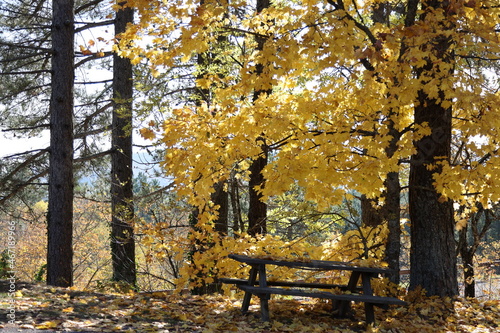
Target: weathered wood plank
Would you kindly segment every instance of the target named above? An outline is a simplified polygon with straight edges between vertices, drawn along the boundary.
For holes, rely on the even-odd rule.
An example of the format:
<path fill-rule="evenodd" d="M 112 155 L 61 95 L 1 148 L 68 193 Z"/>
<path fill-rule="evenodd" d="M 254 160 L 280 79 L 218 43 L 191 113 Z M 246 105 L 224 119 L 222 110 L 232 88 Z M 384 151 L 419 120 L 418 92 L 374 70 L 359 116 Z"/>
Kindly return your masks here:
<path fill-rule="evenodd" d="M 282 266 L 305 269 L 318 270 L 336 270 L 355 271 L 367 273 L 382 274 L 386 274 L 392 272 L 391 270 L 382 268 L 357 266 L 342 262 L 318 260 L 302 261 L 295 261 L 277 260 L 252 257 L 243 255 L 229 254 L 228 257 L 235 260 L 252 265 L 261 264 L 270 264 L 278 266 Z"/>
<path fill-rule="evenodd" d="M 301 282 L 279 281 L 267 281 L 267 285 L 270 286 L 292 287 L 303 288 L 326 289 L 333 289 L 338 288 L 341 290 L 348 290 L 348 286 L 346 285 L 332 284 L 308 282 Z M 222 283 L 239 285 L 244 284 L 248 285 L 248 280 L 244 279 L 224 278 L 219 278 L 218 281 Z M 360 291 L 363 289 L 360 287 L 355 287 L 355 289 Z"/>
<path fill-rule="evenodd" d="M 343 301 L 352 301 L 369 303 L 374 304 L 385 304 L 406 305 L 406 302 L 396 298 L 357 294 L 335 294 L 327 292 L 315 292 L 293 289 L 274 288 L 270 287 L 265 288 L 261 287 L 245 285 L 238 285 L 238 288 L 256 295 L 271 294 L 280 294 L 284 295 L 308 297 L 316 298 L 331 299 Z"/>

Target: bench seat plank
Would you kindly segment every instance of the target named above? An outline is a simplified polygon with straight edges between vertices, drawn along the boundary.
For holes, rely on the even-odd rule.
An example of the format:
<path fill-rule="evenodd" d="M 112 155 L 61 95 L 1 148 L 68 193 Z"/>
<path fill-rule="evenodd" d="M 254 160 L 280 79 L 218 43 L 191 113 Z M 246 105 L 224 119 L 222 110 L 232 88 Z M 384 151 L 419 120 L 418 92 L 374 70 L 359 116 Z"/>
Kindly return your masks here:
<path fill-rule="evenodd" d="M 375 304 L 387 304 L 406 305 L 407 303 L 397 298 L 357 294 L 339 294 L 339 295 L 327 292 L 312 292 L 294 289 L 271 288 L 271 287 L 264 288 L 246 285 L 238 285 L 239 288 L 245 291 L 249 292 L 258 296 L 268 294 L 280 294 L 285 295 L 318 298 L 338 300 L 343 301 L 354 301 Z"/>
<path fill-rule="evenodd" d="M 301 282 L 277 281 L 267 281 L 267 285 L 270 286 L 294 287 L 305 288 L 328 289 L 333 289 L 338 288 L 342 290 L 348 290 L 348 285 L 328 284 L 321 283 Z M 225 278 L 219 278 L 218 281 L 222 283 L 239 285 L 243 284 L 244 285 L 248 284 L 248 280 L 243 279 Z M 363 290 L 359 287 L 356 287 L 356 290 Z"/>

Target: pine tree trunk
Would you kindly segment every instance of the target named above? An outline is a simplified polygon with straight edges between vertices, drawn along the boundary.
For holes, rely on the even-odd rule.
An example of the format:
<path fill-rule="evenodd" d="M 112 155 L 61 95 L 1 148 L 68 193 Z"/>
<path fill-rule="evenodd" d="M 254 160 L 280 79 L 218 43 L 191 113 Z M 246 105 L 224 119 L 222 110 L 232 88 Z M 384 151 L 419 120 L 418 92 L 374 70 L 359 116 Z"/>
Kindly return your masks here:
<path fill-rule="evenodd" d="M 50 125 L 51 123 L 49 182 L 47 270 L 47 284 L 56 286 L 67 287 L 73 285 L 72 244 L 73 214 L 73 198 L 74 194 L 73 173 L 73 106 L 74 66 L 74 0 L 53 0 L 52 51 L 52 76 L 51 81 L 52 87 L 50 105 Z"/>
<path fill-rule="evenodd" d="M 112 138 L 111 189 L 112 209 L 111 236 L 111 247 L 113 267 L 113 280 L 126 282 L 132 285 L 136 285 L 135 247 L 134 234 L 134 220 L 132 152 L 132 107 L 133 89 L 132 66 L 129 59 L 120 57 L 115 54 L 113 58 L 113 101 Z M 133 9 L 127 8 L 117 11 L 115 21 L 115 34 L 125 31 L 126 24 L 133 21 Z"/>

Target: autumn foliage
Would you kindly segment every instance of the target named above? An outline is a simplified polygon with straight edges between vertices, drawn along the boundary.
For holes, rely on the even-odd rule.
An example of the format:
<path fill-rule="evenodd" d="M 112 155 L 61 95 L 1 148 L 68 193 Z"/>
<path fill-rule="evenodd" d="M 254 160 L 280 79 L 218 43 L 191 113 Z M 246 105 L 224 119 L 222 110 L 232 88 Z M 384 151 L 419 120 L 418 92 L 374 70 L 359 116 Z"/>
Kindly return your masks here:
<path fill-rule="evenodd" d="M 401 264 L 407 269 L 415 246 L 426 249 L 423 239 L 444 252 L 422 251 L 415 262 L 431 259 L 444 265 L 428 269 L 439 277 L 450 277 L 452 284 L 435 278 L 416 264 L 411 273 L 434 287 L 432 294 L 452 297 L 427 297 L 420 287 L 407 293 L 407 280 L 395 285 L 384 278 L 374 279 L 375 294 L 405 297 L 410 306 L 386 310 L 373 331 L 470 331 L 493 332 L 500 327 L 498 291 L 486 292 L 483 299 L 454 298 L 457 292 L 455 234 L 471 225 L 471 216 L 483 210 L 497 211 L 500 200 L 500 98 L 498 80 L 500 6 L 492 0 L 413 1 L 349 0 L 277 0 L 259 12 L 247 1 L 183 0 L 161 1 L 130 0 L 113 5 L 118 10 L 124 6 L 134 8 L 138 19 L 116 38 L 115 52 L 179 88 L 193 93 L 183 99 L 161 101 L 163 115 L 139 130 L 143 138 L 151 140 L 162 156 L 161 167 L 174 190 L 164 196 L 149 193 L 135 200 L 134 236 L 136 241 L 137 286 L 109 284 L 109 207 L 103 202 L 75 199 L 74 263 L 75 283 L 78 288 L 94 288 L 104 293 L 87 294 L 73 289 L 26 289 L 17 298 L 28 309 L 56 308 L 63 314 L 62 319 L 32 319 L 26 328 L 47 328 L 100 327 L 112 330 L 245 331 L 307 332 L 360 331 L 366 327 L 356 321 L 332 319 L 324 301 L 296 301 L 279 297 L 272 302 L 274 321 L 269 325 L 238 313 L 240 295 L 234 286 L 218 284 L 219 277 L 247 278 L 248 267 L 226 257 L 233 253 L 301 260 L 316 259 L 349 262 L 365 266 L 384 266 L 390 232 L 401 232 Z M 222 206 L 214 201 L 217 183 L 224 192 L 248 187 L 252 163 L 265 155 L 268 161 L 262 172 L 265 181 L 254 188 L 268 204 L 267 234 L 248 233 L 239 210 L 233 209 L 225 232 L 215 230 Z M 18 232 L 19 279 L 43 279 L 46 203 L 40 202 L 24 212 Z M 388 222 L 394 216 L 384 216 L 383 223 L 371 226 L 361 224 L 360 211 L 348 206 L 361 198 L 369 199 L 372 210 L 381 212 L 387 203 L 389 174 L 397 178 L 398 216 L 392 230 Z M 269 279 L 317 281 L 346 284 L 346 276 L 339 273 L 298 272 L 279 267 L 269 271 Z M 499 238 L 482 244 L 473 264 L 490 263 L 498 259 Z M 211 285 L 225 296 L 191 296 L 182 292 Z M 474 251 L 485 233 L 478 232 L 481 219 L 460 237 L 474 241 Z M 494 267 L 478 265 L 474 276 L 483 281 L 499 276 Z M 230 195 L 239 204 L 246 198 L 247 192 Z M 103 307 L 113 321 L 97 318 Z M 83 308 L 93 314 L 91 321 L 82 319 Z M 126 292 L 120 299 L 105 292 Z M 47 299 L 39 302 L 32 299 L 41 293 Z M 211 62 L 200 61 L 200 56 L 209 54 Z M 363 307 L 354 306 L 356 319 Z M 185 87 L 180 77 L 192 80 Z M 83 56 L 91 51 L 81 46 Z M 135 286 L 144 293 L 131 291 Z"/>
<path fill-rule="evenodd" d="M 197 217 L 201 228 L 214 222 L 218 207 L 212 199 L 215 184 L 228 181 L 234 175 L 243 181 L 250 181 L 251 165 L 264 156 L 270 156 L 262 172 L 264 180 L 255 187 L 266 202 L 298 186 L 303 190 L 304 200 L 313 202 L 323 211 L 342 203 L 345 197 L 357 192 L 381 206 L 401 195 L 401 189 L 408 187 L 412 234 L 412 289 L 423 284 L 431 294 L 450 296 L 458 293 L 454 240 L 454 204 L 465 212 L 478 210 L 478 205 L 490 210 L 499 201 L 498 106 L 500 102 L 494 73 L 500 48 L 497 26 L 499 7 L 490 1 L 362 1 L 295 1 L 276 1 L 256 11 L 245 1 L 174 1 L 166 5 L 160 1 L 130 1 L 126 4 L 137 9 L 138 21 L 119 37 L 118 54 L 149 66 L 153 75 L 162 76 L 174 68 L 191 66 L 197 90 L 207 92 L 210 98 L 167 108 L 168 116 L 162 123 L 153 122 L 140 133 L 165 149 L 163 167 L 168 175 L 173 177 L 178 195 L 186 197 L 202 213 Z M 211 64 L 199 63 L 197 56 L 209 53 L 214 60 Z M 389 232 L 399 236 L 396 224 Z M 389 193 L 389 180 L 397 191 Z"/>
<path fill-rule="evenodd" d="M 234 168 L 245 177 L 249 162 L 260 154 L 261 145 L 256 138 L 264 138 L 266 145 L 274 149 L 274 158 L 265 169 L 266 187 L 261 190 L 266 198 L 283 193 L 296 181 L 305 189 L 305 197 L 325 207 L 341 202 L 346 188 L 374 197 L 380 196 L 386 173 L 405 170 L 408 159 L 415 153 L 414 143 L 429 135 L 429 152 L 439 133 L 431 133 L 427 123 L 417 124 L 413 118 L 413 109 L 421 92 L 445 107 L 453 106 L 453 134 L 461 146 L 453 161 L 436 161 L 433 167 L 442 170 L 434 175 L 435 187 L 445 201 L 449 198 L 464 204 L 478 201 L 487 206 L 500 199 L 496 182 L 498 170 L 497 138 L 499 96 L 486 71 L 491 62 L 476 66 L 474 61 L 496 59 L 499 49 L 496 27 L 498 7 L 487 1 L 468 2 L 454 1 L 445 9 L 427 9 L 426 18 L 406 26 L 401 15 L 389 16 L 390 24 L 369 23 L 368 14 L 378 1 L 350 2 L 302 1 L 293 6 L 279 2 L 261 12 L 241 18 L 235 13 L 245 8 L 246 2 L 236 0 L 229 3 L 213 1 L 172 3 L 167 7 L 158 1 L 129 1 L 138 10 L 140 22 L 122 36 L 119 53 L 137 61 L 146 61 L 158 75 L 165 68 L 192 61 L 195 55 L 211 50 L 221 33 L 233 39 L 235 45 L 219 52 L 225 67 L 197 80 L 198 87 L 211 88 L 214 96 L 212 105 L 188 106 L 171 110 L 173 115 L 163 123 L 141 131 L 146 138 L 153 138 L 155 130 L 166 150 L 164 166 L 168 173 L 174 175 L 180 194 L 190 195 L 193 205 L 208 205 L 212 184 L 221 179 L 227 179 Z M 449 39 L 452 62 L 439 59 L 427 42 L 441 38 Z M 391 139 L 390 125 L 397 131 L 397 150 L 387 159 L 386 149 Z M 263 51 L 255 51 L 253 35 L 269 36 Z M 252 90 L 271 88 L 274 92 L 251 102 Z M 256 63 L 264 64 L 266 75 L 256 76 Z M 465 152 L 478 158 L 465 165 Z"/>
<path fill-rule="evenodd" d="M 175 295 L 163 292 L 118 294 L 114 293 L 83 292 L 72 288 L 57 288 L 40 285 L 22 284 L 16 296 L 16 303 L 20 310 L 17 319 L 19 327 L 25 329 L 114 332 L 118 331 L 157 332 L 166 330 L 178 332 L 337 332 L 404 332 L 413 333 L 442 331 L 453 332 L 497 332 L 500 319 L 500 304 L 498 300 L 457 299 L 453 308 L 448 301 L 437 298 L 423 298 L 418 292 L 408 297 L 412 304 L 408 307 L 393 308 L 388 311 L 377 309 L 377 317 L 384 318 L 374 327 L 365 328 L 364 323 L 356 320 L 332 318 L 331 313 L 331 304 L 307 300 L 275 299 L 270 302 L 272 322 L 263 324 L 257 316 L 241 314 L 239 308 L 242 304 L 239 300 L 225 296 L 201 296 Z M 362 306 L 356 304 L 353 309 L 355 318 L 362 318 L 363 314 Z M 10 327 L 0 322 L 0 329 Z M 252 311 L 257 311 L 258 307 L 252 307 Z M 4 285 L 0 285 L 0 294 Z M 0 308 L 4 305 L 0 299 Z"/>

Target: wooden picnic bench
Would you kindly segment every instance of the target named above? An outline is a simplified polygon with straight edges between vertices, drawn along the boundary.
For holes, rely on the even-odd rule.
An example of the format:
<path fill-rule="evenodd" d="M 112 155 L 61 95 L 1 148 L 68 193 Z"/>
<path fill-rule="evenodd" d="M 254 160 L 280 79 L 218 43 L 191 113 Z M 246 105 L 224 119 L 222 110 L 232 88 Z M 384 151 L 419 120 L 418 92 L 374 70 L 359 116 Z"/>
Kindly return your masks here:
<path fill-rule="evenodd" d="M 317 260 L 299 260 L 295 261 L 279 259 L 256 257 L 235 254 L 231 254 L 227 257 L 251 266 L 250 273 L 248 279 L 219 278 L 219 282 L 233 284 L 245 292 L 241 310 L 247 314 L 252 294 L 260 297 L 261 317 L 263 321 L 269 321 L 269 307 L 268 302 L 271 294 L 276 294 L 305 297 L 328 299 L 334 300 L 335 309 L 340 317 L 345 317 L 350 308 L 351 301 L 364 302 L 365 308 L 366 321 L 369 325 L 375 321 L 374 306 L 387 308 L 389 304 L 406 305 L 406 302 L 394 297 L 385 297 L 373 295 L 371 279 L 381 274 L 386 274 L 392 271 L 388 269 L 356 266 L 341 262 Z M 350 271 L 350 277 L 347 285 L 343 285 L 295 281 L 268 281 L 266 274 L 266 265 L 283 266 L 298 269 L 321 271 Z M 340 294 L 321 290 L 337 288 L 345 293 Z M 357 285 L 361 278 L 361 287 Z"/>

